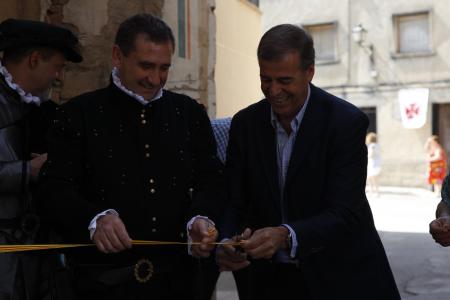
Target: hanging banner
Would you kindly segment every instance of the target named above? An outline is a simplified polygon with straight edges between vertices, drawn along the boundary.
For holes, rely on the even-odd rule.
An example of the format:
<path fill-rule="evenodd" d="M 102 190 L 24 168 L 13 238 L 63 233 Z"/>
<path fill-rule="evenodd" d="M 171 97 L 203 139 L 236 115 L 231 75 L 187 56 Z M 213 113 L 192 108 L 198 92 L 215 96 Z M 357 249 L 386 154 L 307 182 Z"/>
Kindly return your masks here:
<path fill-rule="evenodd" d="M 429 89 L 425 88 L 418 88 L 414 89 L 401 89 L 398 93 L 398 97 L 400 108 L 401 117 L 404 128 L 411 129 L 415 129 L 420 128 L 426 123 L 428 104 Z"/>

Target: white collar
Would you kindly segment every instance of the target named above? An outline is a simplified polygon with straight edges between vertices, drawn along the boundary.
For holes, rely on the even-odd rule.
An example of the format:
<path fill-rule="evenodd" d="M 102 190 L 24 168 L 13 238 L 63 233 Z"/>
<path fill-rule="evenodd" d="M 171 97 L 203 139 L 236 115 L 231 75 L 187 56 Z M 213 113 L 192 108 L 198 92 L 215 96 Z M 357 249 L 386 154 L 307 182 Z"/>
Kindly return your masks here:
<path fill-rule="evenodd" d="M 18 93 L 22 101 L 26 103 L 32 103 L 38 106 L 41 104 L 42 100 L 38 97 L 26 92 L 17 84 L 13 82 L 13 80 L 12 76 L 8 71 L 2 64 L 0 60 L 0 72 L 4 77 L 6 82 L 9 87 Z"/>
<path fill-rule="evenodd" d="M 154 101 L 160 99 L 163 95 L 163 89 L 161 88 L 153 98 L 149 101 L 145 100 L 145 98 L 131 91 L 124 86 L 121 81 L 119 77 L 118 68 L 114 67 L 111 74 L 112 76 L 113 82 L 118 88 L 131 97 L 135 99 L 143 105 L 147 105 L 149 102 Z"/>

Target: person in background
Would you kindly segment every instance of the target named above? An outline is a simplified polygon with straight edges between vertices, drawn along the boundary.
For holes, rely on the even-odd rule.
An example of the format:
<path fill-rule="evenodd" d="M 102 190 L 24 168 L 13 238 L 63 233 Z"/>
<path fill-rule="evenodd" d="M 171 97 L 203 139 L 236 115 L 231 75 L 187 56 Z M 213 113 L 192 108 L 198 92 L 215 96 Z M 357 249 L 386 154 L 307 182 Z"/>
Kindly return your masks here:
<path fill-rule="evenodd" d="M 425 148 L 427 153 L 428 169 L 428 183 L 431 185 L 436 196 L 440 196 L 443 181 L 446 175 L 447 165 L 447 156 L 436 135 L 432 135 L 432 136 L 428 138 L 425 144 Z"/>
<path fill-rule="evenodd" d="M 41 168 L 47 157 L 44 135 L 53 120 L 52 116 L 57 108 L 56 104 L 47 100 L 53 83 L 63 78 L 64 70 L 67 61 L 78 63 L 82 61 L 77 37 L 68 30 L 37 21 L 9 19 L 0 23 L 0 50 L 3 54 L 0 65 L 0 244 L 29 244 L 45 240 L 37 209 L 36 186 Z M 50 293 L 48 284 L 46 289 L 42 283 L 48 279 L 49 274 L 43 274 L 44 270 L 50 270 L 48 258 L 40 253 L 0 253 L 0 300 L 21 300 L 42 299 Z"/>
<path fill-rule="evenodd" d="M 371 132 L 366 135 L 366 143 L 368 154 L 367 176 L 367 180 L 369 185 L 369 192 L 373 194 L 378 197 L 379 196 L 379 192 L 378 177 L 381 171 L 381 153 L 379 145 L 377 142 L 377 134 Z"/>
<path fill-rule="evenodd" d="M 213 246 L 206 243 L 216 240 L 217 233 L 213 221 L 220 212 L 220 199 L 217 195 L 221 167 L 216 155 L 216 146 L 209 119 L 203 106 L 190 97 L 164 89 L 172 62 L 175 45 L 172 31 L 163 20 L 148 14 L 137 14 L 120 23 L 112 51 L 113 68 L 110 83 L 107 87 L 78 96 L 63 105 L 49 134 L 48 160 L 42 168 L 40 189 L 47 219 L 68 243 L 95 243 L 96 248 L 77 249 L 67 254 L 67 261 L 75 277 L 75 291 L 79 299 L 111 300 L 134 299 L 196 299 L 193 287 L 194 272 L 197 260 L 189 256 L 185 246 L 178 245 L 140 246 L 133 244 L 133 240 L 181 242 L 199 242 L 190 246 L 191 253 L 197 257 L 208 256 Z"/>

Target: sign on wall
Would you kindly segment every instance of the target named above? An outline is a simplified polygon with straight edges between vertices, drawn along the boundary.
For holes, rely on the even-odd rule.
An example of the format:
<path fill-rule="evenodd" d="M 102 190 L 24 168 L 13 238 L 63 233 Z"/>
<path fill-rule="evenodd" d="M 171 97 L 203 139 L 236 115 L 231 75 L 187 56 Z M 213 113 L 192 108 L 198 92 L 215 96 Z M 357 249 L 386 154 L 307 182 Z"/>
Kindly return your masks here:
<path fill-rule="evenodd" d="M 409 129 L 415 129 L 420 128 L 425 125 L 427 116 L 428 104 L 429 89 L 425 88 L 416 88 L 414 89 L 400 89 L 398 93 L 398 98 L 400 107 L 400 111 L 403 127 Z"/>

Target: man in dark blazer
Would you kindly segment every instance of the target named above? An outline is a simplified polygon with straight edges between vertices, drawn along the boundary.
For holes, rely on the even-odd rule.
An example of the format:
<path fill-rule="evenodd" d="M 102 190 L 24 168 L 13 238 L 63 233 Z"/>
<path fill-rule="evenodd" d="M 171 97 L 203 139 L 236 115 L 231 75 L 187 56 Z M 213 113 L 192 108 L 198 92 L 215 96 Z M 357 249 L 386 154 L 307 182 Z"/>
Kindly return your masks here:
<path fill-rule="evenodd" d="M 96 248 L 76 249 L 67 253 L 67 261 L 75 276 L 75 289 L 79 299 L 194 299 L 192 283 L 195 260 L 187 254 L 187 247 L 180 245 L 138 246 L 132 244 L 132 240 L 183 242 L 190 240 L 204 244 L 191 246 L 194 256 L 207 256 L 211 247 L 205 243 L 215 240 L 214 222 L 221 206 L 216 201 L 216 189 L 221 168 L 216 156 L 216 147 L 210 123 L 203 106 L 187 96 L 162 89 L 167 79 L 175 44 L 171 29 L 161 20 L 148 14 L 140 14 L 125 20 L 118 29 L 113 50 L 113 68 L 110 86 L 76 97 L 60 108 L 49 136 L 48 160 L 41 171 L 42 179 L 40 189 L 47 218 L 67 243 L 95 243 Z"/>
<path fill-rule="evenodd" d="M 312 38 L 302 29 L 293 25 L 285 24 L 276 26 L 264 34 L 258 47 L 261 87 L 265 99 L 237 113 L 232 121 L 226 168 L 229 183 L 230 205 L 221 228 L 222 238 L 230 238 L 232 242 L 241 242 L 240 246 L 231 244 L 217 248 L 217 260 L 222 270 L 234 270 L 249 267 L 249 299 L 291 299 L 294 294 L 300 299 L 400 299 L 398 291 L 383 247 L 374 225 L 372 214 L 365 193 L 367 151 L 364 141 L 368 123 L 367 117 L 356 107 L 310 84 L 314 74 L 314 50 Z"/>

